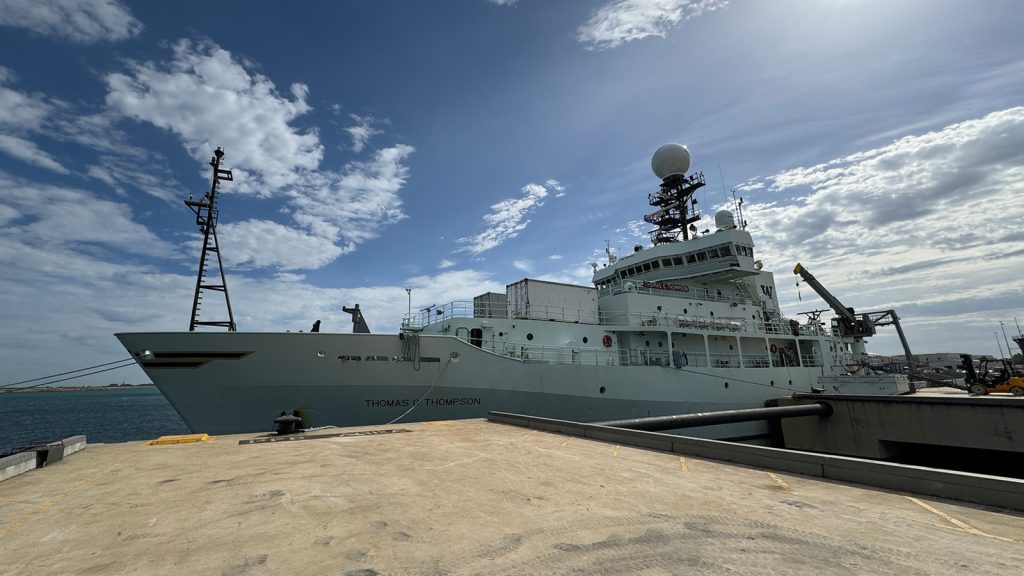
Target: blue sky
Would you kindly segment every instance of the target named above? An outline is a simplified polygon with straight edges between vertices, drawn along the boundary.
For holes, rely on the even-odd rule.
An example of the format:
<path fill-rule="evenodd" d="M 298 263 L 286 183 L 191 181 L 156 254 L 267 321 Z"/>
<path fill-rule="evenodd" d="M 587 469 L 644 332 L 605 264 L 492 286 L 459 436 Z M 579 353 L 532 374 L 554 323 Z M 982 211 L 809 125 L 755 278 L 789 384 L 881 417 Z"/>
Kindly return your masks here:
<path fill-rule="evenodd" d="M 774 271 L 787 314 L 824 306 L 805 286 L 800 302 L 790 269 L 800 260 L 848 305 L 866 309 L 897 308 L 915 351 L 995 352 L 999 321 L 1024 320 L 1024 203 L 1024 38 L 1018 30 L 1024 11 L 1020 2 L 652 0 L 220 3 L 0 0 L 0 334 L 0 365 L 6 382 L 126 357 L 113 332 L 187 329 L 197 256 L 197 233 L 182 199 L 207 191 L 210 152 L 221 145 L 237 180 L 223 185 L 219 231 L 237 323 L 242 330 L 300 330 L 321 319 L 327 331 L 351 329 L 340 306 L 361 303 L 373 331 L 395 331 L 406 308 L 407 286 L 416 307 L 475 296 L 528 276 L 585 284 L 607 241 L 621 254 L 645 239 L 646 196 L 658 186 L 648 166 L 651 153 L 664 142 L 685 142 L 710 182 L 699 200 L 708 216 L 725 202 L 724 188 L 739 190 L 765 266 Z M 86 379 L 143 381 L 141 372 L 126 370 Z M 896 352 L 895 335 L 882 333 L 872 351 Z"/>

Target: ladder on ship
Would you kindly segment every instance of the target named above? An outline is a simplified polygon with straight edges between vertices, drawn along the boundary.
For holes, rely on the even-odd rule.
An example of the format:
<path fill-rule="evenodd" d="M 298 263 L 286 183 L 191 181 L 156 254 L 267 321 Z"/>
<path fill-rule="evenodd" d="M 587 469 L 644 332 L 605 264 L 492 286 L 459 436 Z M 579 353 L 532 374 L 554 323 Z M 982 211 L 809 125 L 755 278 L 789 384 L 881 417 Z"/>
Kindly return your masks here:
<path fill-rule="evenodd" d="M 216 232 L 216 225 L 218 213 L 216 205 L 218 188 L 221 181 L 233 181 L 232 171 L 219 167 L 225 152 L 219 147 L 215 150 L 210 162 L 213 172 L 210 192 L 204 194 L 201 200 L 194 200 L 190 197 L 185 203 L 196 215 L 196 224 L 203 235 L 203 242 L 198 271 L 189 331 L 195 331 L 198 326 L 224 327 L 231 331 L 236 331 L 227 285 Z M 228 320 L 199 320 L 203 299 L 204 291 L 211 291 L 223 294 L 227 312 Z M 211 254 L 216 255 L 216 262 L 219 273 L 219 284 L 215 279 L 211 282 L 207 277 Z"/>

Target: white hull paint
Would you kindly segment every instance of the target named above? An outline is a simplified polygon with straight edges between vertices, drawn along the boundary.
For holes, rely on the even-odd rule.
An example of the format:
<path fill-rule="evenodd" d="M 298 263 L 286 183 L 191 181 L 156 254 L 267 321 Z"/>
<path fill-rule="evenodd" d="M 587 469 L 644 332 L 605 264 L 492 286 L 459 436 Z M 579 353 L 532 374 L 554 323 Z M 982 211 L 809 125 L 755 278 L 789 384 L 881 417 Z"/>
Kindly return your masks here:
<path fill-rule="evenodd" d="M 493 410 L 585 421 L 762 406 L 766 400 L 799 391 L 808 393 L 822 368 L 714 368 L 531 363 L 487 352 L 451 336 L 421 336 L 419 357 L 440 359 L 436 362 L 401 360 L 402 342 L 397 335 L 305 333 L 133 333 L 116 335 L 133 355 L 174 352 L 178 367 L 142 366 L 193 431 L 216 434 L 268 431 L 281 411 L 301 410 L 308 426 L 349 426 L 374 424 L 482 417 Z M 211 353 L 245 353 L 241 358 L 211 357 Z M 360 356 L 361 361 L 340 361 L 345 357 Z M 737 427 L 728 433 L 744 433 Z M 366 361 L 368 355 L 381 360 Z"/>

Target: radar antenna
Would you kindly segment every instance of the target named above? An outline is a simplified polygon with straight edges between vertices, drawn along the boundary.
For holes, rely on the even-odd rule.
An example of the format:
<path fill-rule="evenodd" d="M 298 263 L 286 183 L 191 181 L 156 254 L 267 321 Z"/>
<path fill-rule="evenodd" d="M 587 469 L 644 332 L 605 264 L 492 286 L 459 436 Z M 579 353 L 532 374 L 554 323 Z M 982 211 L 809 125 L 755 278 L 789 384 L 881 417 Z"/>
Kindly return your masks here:
<path fill-rule="evenodd" d="M 667 144 L 657 150 L 652 160 L 652 168 L 657 176 L 662 179 L 659 192 L 649 195 L 649 204 L 658 210 L 643 217 L 646 222 L 658 227 L 650 233 L 654 245 L 679 241 L 679 234 L 687 241 L 692 233 L 696 237 L 696 227 L 694 223 L 700 220 L 697 199 L 692 196 L 706 184 L 703 172 L 696 172 L 687 177 L 686 173 L 690 164 L 690 155 L 687 147 L 677 144 Z"/>
<path fill-rule="evenodd" d="M 212 169 L 212 179 L 210 192 L 204 194 L 201 200 L 195 201 L 191 197 L 184 202 L 196 215 L 196 223 L 203 235 L 203 243 L 199 265 L 189 331 L 195 331 L 197 326 L 209 326 L 224 327 L 231 331 L 236 331 L 223 266 L 216 234 L 216 226 L 218 211 L 216 206 L 217 194 L 220 181 L 233 181 L 232 171 L 220 168 L 220 163 L 225 152 L 218 146 L 210 162 Z M 228 320 L 208 321 L 200 321 L 199 317 L 204 289 L 223 293 L 227 310 Z M 220 284 L 207 281 L 207 269 L 209 265 L 210 253 L 216 254 L 217 265 L 219 270 Z"/>

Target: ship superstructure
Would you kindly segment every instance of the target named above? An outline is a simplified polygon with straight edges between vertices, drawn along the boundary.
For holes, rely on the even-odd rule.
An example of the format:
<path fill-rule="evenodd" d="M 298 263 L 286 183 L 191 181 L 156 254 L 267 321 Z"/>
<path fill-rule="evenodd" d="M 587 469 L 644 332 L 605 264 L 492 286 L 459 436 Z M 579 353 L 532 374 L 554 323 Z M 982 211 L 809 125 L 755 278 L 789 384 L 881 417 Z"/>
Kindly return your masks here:
<path fill-rule="evenodd" d="M 654 225 L 651 244 L 618 258 L 610 254 L 604 267 L 595 266 L 592 287 L 524 279 L 508 285 L 505 293 L 483 293 L 471 301 L 447 303 L 407 315 L 398 334 L 264 333 L 227 332 L 121 334 L 117 335 L 194 431 L 216 433 L 266 430 L 281 410 L 299 411 L 306 425 L 358 425 L 478 417 L 495 410 L 585 421 L 761 406 L 770 398 L 821 388 L 826 380 L 840 376 L 864 354 L 864 338 L 844 337 L 814 320 L 802 324 L 784 317 L 779 307 L 774 277 L 756 258 L 754 240 L 729 210 L 715 214 L 715 230 L 696 231 L 698 217 L 692 195 L 704 182 L 701 173 L 687 175 L 690 153 L 680 145 L 669 145 L 656 152 L 652 165 L 663 184 L 649 199 L 655 211 L 645 219 Z M 757 424 L 710 428 L 702 433 L 716 437 L 755 437 L 764 430 Z"/>

